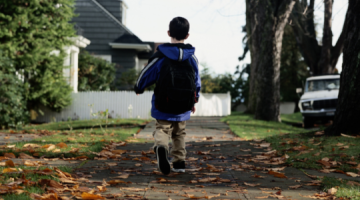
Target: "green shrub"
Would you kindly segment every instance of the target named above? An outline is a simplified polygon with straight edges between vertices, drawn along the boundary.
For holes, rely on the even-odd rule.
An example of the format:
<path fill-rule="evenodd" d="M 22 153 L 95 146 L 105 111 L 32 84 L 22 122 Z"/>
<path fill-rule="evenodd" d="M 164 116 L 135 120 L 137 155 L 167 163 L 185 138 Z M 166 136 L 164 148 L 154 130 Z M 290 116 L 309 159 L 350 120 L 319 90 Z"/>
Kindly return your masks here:
<path fill-rule="evenodd" d="M 109 91 L 110 87 L 113 82 L 115 78 L 115 64 L 111 63 L 100 58 L 97 58 L 91 55 L 87 51 L 82 49 L 79 55 L 79 61 L 78 84 L 78 91 Z"/>
<path fill-rule="evenodd" d="M 22 96 L 24 92 L 23 83 L 16 74 L 16 70 L 9 60 L 9 59 L 3 57 L 0 51 L 0 95 L 1 93 L 0 100 L 0 128 L 16 127 L 20 123 L 22 123 L 28 120 L 28 113 L 26 110 L 25 102 Z"/>

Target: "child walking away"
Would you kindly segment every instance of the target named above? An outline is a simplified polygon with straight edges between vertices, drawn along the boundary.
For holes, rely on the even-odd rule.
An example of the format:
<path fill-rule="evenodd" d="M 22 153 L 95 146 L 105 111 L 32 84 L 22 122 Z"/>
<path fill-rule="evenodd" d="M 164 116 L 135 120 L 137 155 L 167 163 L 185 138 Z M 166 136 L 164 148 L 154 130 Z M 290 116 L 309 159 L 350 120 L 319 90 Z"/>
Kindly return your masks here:
<path fill-rule="evenodd" d="M 198 68 L 198 61 L 194 54 L 195 48 L 188 44 L 184 44 L 185 39 L 189 38 L 189 23 L 185 18 L 177 17 L 170 22 L 168 34 L 171 38 L 171 43 L 162 44 L 158 46 L 157 51 L 149 60 L 148 64 L 141 72 L 134 87 L 136 94 L 142 94 L 145 88 L 155 83 L 156 85 L 152 99 L 152 105 L 151 114 L 156 120 L 156 130 L 152 133 L 155 141 L 154 148 L 157 158 L 159 170 L 166 175 L 170 173 L 171 169 L 168 159 L 169 149 L 168 143 L 170 138 L 172 139 L 172 148 L 170 153 L 173 157 L 172 162 L 173 166 L 172 171 L 177 172 L 185 172 L 185 159 L 186 155 L 185 142 L 185 134 L 186 120 L 190 120 L 190 113 L 195 111 L 194 103 L 198 102 L 201 83 Z"/>

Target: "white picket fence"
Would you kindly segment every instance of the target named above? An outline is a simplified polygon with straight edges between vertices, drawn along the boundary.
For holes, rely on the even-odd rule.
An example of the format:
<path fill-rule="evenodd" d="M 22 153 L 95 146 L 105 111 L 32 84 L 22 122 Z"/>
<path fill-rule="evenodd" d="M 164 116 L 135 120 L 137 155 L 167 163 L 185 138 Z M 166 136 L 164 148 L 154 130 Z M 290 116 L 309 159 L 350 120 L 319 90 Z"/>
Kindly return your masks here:
<path fill-rule="evenodd" d="M 40 108 L 44 115 L 39 115 L 35 121 L 40 122 L 62 121 L 70 119 L 74 120 L 77 119 L 89 119 L 98 118 L 92 114 L 101 111 L 109 110 L 109 115 L 113 118 L 139 118 L 146 119 L 151 118 L 150 109 L 151 111 L 151 101 L 153 93 L 152 91 L 147 91 L 138 96 L 133 91 L 111 91 L 105 92 L 83 92 L 73 93 L 72 96 L 73 100 L 71 105 L 59 112 L 54 112 L 44 108 Z M 196 112 L 191 116 L 226 116 L 231 114 L 231 98 L 230 93 L 225 93 L 221 94 L 200 94 L 199 103 L 196 104 Z"/>

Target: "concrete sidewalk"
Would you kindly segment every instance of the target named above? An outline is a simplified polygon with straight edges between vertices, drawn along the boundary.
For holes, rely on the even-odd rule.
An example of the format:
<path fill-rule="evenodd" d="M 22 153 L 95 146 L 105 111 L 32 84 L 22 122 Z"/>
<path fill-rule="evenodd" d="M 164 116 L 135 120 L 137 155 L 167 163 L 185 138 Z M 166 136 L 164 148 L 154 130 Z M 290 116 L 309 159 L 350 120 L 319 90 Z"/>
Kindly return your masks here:
<path fill-rule="evenodd" d="M 152 151 L 152 133 L 155 128 L 155 121 L 150 123 L 135 137 L 146 139 L 146 143 L 132 143 L 118 148 L 126 151 L 121 160 L 91 161 L 75 171 L 91 176 L 91 182 L 87 183 L 86 187 L 95 187 L 104 179 L 108 181 L 114 179 L 120 175 L 129 174 L 128 178 L 122 180 L 128 182 L 127 184 L 120 184 L 112 187 L 108 186 L 107 194 L 112 195 L 118 195 L 120 199 L 217 199 L 256 199 L 260 198 L 267 199 L 308 199 L 304 197 L 319 192 L 318 186 L 306 186 L 307 181 L 313 181 L 301 171 L 293 168 L 287 167 L 282 171 L 288 178 L 276 178 L 263 169 L 284 167 L 280 165 L 268 165 L 252 162 L 251 158 L 270 150 L 266 148 L 253 147 L 253 141 L 245 141 L 233 135 L 226 124 L 221 122 L 219 117 L 195 117 L 187 122 L 187 172 L 183 174 L 170 173 L 167 177 L 158 172 L 155 156 Z M 303 185 L 299 188 L 294 190 L 288 186 Z"/>

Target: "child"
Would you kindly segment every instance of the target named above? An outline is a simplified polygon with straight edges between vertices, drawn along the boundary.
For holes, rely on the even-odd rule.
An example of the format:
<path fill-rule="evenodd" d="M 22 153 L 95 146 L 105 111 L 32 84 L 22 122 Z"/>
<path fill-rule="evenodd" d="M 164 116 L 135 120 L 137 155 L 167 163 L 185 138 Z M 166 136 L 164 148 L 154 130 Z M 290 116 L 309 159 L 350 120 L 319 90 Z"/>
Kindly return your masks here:
<path fill-rule="evenodd" d="M 156 85 L 152 99 L 152 105 L 151 114 L 156 120 L 156 130 L 152 133 L 155 141 L 154 148 L 157 158 L 159 170 L 165 175 L 169 174 L 171 170 L 175 172 L 185 172 L 185 159 L 186 155 L 185 144 L 185 134 L 186 120 L 190 120 L 190 113 L 195 111 L 194 104 L 198 101 L 201 84 L 198 68 L 198 61 L 194 54 L 195 48 L 188 44 L 184 44 L 185 39 L 189 38 L 189 23 L 185 18 L 177 17 L 170 22 L 168 34 L 171 38 L 171 43 L 162 44 L 158 46 L 157 51 L 149 60 L 148 64 L 141 72 L 134 87 L 134 89 L 137 95 L 143 93 L 145 88 L 155 83 Z M 168 153 L 169 149 L 168 145 L 170 136 L 172 140 L 172 149 L 171 151 L 173 168 L 171 169 L 168 159 Z"/>

